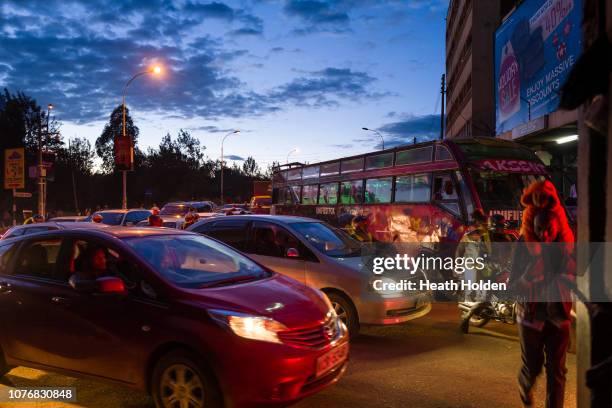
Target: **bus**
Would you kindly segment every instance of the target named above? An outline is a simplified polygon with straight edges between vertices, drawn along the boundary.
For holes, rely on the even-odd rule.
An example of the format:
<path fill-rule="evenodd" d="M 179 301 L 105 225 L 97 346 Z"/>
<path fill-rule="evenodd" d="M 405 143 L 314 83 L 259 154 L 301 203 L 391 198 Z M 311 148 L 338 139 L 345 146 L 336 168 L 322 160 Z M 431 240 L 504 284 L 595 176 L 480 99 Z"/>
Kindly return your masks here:
<path fill-rule="evenodd" d="M 501 214 L 506 219 L 509 230 L 518 233 L 522 213 L 520 199 L 523 189 L 531 183 L 547 176 L 547 169 L 532 150 L 513 142 L 490 138 L 472 138 L 429 142 L 403 146 L 314 164 L 293 163 L 277 167 L 273 173 L 273 215 L 296 215 L 320 219 L 347 231 L 356 238 L 366 242 L 431 243 L 458 242 L 466 229 L 473 221 L 472 215 L 476 209 L 482 209 L 486 215 Z"/>

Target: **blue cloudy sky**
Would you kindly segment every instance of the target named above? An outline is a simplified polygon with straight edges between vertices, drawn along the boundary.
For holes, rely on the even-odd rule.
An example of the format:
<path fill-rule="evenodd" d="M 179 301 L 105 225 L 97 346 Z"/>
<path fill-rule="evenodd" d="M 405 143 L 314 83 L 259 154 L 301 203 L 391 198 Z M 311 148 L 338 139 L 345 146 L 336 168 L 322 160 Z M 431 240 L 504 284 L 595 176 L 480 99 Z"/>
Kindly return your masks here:
<path fill-rule="evenodd" d="M 22 91 L 36 98 L 40 105 L 54 104 L 64 137 L 86 137 L 94 142 L 113 108 L 121 102 L 121 89 L 132 74 L 157 61 L 165 67 L 163 77 L 143 76 L 131 84 L 126 101 L 140 130 L 140 146 L 156 146 L 164 134 L 186 128 L 201 140 L 209 157 L 219 158 L 221 137 L 231 129 L 241 129 L 242 133 L 227 139 L 224 152 L 237 158 L 252 155 L 264 167 L 272 161 L 284 162 L 288 152 L 297 147 L 290 159 L 311 162 L 378 149 L 380 140 L 375 134 L 361 130 L 363 126 L 380 130 L 388 146 L 435 137 L 439 130 L 439 84 L 444 68 L 444 21 L 448 0 L 329 0 L 166 1 L 162 0 L 47 0 L 43 1 L 3 0 L 0 6 L 0 87 L 7 87 L 11 92 Z"/>

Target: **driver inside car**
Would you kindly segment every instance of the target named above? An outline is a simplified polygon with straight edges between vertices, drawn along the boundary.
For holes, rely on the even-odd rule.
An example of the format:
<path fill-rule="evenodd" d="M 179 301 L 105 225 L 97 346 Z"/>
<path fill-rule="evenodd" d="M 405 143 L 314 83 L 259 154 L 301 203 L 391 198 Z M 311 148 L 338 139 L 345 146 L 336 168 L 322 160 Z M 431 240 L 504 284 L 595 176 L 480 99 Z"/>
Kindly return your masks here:
<path fill-rule="evenodd" d="M 107 258 L 106 249 L 101 246 L 95 245 L 88 245 L 86 249 L 79 255 L 75 262 L 75 273 L 70 277 L 69 282 L 72 287 L 78 290 L 89 291 L 95 290 L 96 286 L 96 279 L 110 275 L 107 265 Z"/>

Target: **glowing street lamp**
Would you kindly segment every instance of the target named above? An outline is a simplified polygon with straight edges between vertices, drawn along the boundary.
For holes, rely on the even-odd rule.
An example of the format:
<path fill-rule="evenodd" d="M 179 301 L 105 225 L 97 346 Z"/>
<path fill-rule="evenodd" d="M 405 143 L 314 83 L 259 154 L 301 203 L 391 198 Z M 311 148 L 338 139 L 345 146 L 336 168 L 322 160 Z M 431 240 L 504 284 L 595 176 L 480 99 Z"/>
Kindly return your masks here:
<path fill-rule="evenodd" d="M 137 78 L 143 75 L 150 74 L 156 75 L 160 75 L 162 71 L 161 65 L 155 65 L 150 67 L 146 70 L 137 73 L 130 78 L 125 85 L 123 90 L 122 105 L 122 137 L 127 137 L 126 132 L 126 102 L 125 104 L 127 90 L 130 84 Z M 122 170 L 122 179 L 123 183 L 122 190 L 122 209 L 127 209 L 127 170 Z"/>

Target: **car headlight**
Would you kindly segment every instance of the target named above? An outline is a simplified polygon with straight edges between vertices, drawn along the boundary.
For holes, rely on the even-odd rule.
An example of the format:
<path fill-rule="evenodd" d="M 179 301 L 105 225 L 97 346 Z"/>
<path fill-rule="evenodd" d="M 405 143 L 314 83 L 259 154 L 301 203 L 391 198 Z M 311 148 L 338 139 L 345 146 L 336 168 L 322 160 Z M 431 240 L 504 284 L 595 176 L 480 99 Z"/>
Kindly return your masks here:
<path fill-rule="evenodd" d="M 236 335 L 244 338 L 261 341 L 276 343 L 281 343 L 277 333 L 281 331 L 287 330 L 287 327 L 281 323 L 271 318 L 267 317 L 250 315 L 237 312 L 221 310 L 209 310 L 210 316 L 216 321 L 226 326 Z"/>

